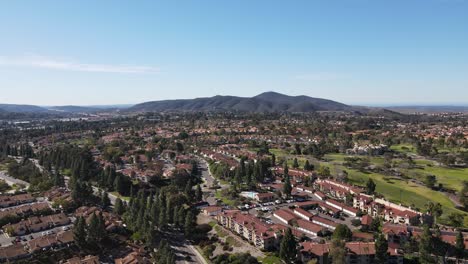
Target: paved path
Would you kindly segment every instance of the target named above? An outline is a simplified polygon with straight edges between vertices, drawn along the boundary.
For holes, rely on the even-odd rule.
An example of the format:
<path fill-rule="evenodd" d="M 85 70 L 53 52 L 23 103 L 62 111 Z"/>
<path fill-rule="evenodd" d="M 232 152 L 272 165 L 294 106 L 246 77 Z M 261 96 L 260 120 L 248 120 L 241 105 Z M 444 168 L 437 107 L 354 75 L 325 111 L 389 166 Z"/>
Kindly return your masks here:
<path fill-rule="evenodd" d="M 208 264 L 204 257 L 196 250 L 194 246 L 190 244 L 190 242 L 186 240 L 184 234 L 180 232 L 176 231 L 169 232 L 163 232 L 161 235 L 171 246 L 175 253 L 177 258 L 176 263 L 180 264 L 195 263 L 199 263 Z"/>

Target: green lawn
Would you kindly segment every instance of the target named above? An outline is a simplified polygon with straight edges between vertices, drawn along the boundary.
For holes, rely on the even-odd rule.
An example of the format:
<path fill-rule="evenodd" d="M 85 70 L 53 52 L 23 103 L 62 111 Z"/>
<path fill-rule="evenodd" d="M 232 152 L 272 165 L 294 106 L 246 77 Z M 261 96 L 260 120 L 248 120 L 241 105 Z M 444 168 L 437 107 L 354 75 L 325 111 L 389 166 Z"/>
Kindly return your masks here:
<path fill-rule="evenodd" d="M 336 153 L 332 154 L 326 154 L 324 157 L 324 159 L 337 163 L 341 163 L 340 164 L 344 162 L 345 157 L 352 157 L 365 158 L 369 158 L 371 164 L 378 165 L 383 165 L 384 163 L 384 158 L 382 157 L 364 156 L 352 155 L 348 155 L 341 153 Z"/>
<path fill-rule="evenodd" d="M 376 184 L 376 191 L 381 194 L 387 199 L 393 202 L 403 204 L 407 206 L 413 206 L 420 209 L 424 209 L 428 201 L 438 202 L 442 205 L 444 213 L 442 218 L 447 217 L 450 213 L 455 212 L 467 215 L 466 212 L 457 209 L 449 198 L 440 192 L 432 190 L 424 186 L 418 185 L 412 182 L 393 177 L 389 177 L 378 173 L 364 173 L 356 170 L 345 168 L 341 165 L 346 155 L 340 154 L 330 154 L 325 156 L 326 162 L 320 162 L 320 166 L 329 166 L 333 174 L 334 168 L 347 170 L 350 181 L 357 185 L 365 186 L 368 178 L 372 178 Z M 459 185 L 462 179 L 468 180 L 468 175 L 466 169 L 452 169 L 439 167 L 435 167 L 424 166 L 425 170 L 422 170 L 425 174 L 433 174 L 437 176 L 438 180 L 448 187 Z M 415 170 L 421 171 L 421 169 L 410 169 L 407 175 L 416 178 L 422 178 L 416 174 Z M 432 161 L 424 160 L 417 160 L 416 163 L 420 165 L 433 163 Z"/>
<path fill-rule="evenodd" d="M 221 200 L 224 204 L 234 207 L 237 205 L 237 201 L 235 200 L 229 199 L 229 198 L 222 195 L 220 191 L 216 191 L 215 196 L 217 198 Z"/>
<path fill-rule="evenodd" d="M 412 154 L 416 154 L 416 149 L 413 145 L 409 144 L 400 144 L 396 145 L 392 145 L 390 148 L 390 149 L 401 153 Z"/>
<path fill-rule="evenodd" d="M 269 150 L 270 152 L 271 153 L 275 155 L 277 159 L 278 158 L 284 156 L 290 155 L 290 153 L 286 150 L 273 148 Z"/>
<path fill-rule="evenodd" d="M 130 201 L 130 197 L 128 196 L 123 196 L 121 195 L 117 192 L 111 192 L 109 193 L 121 199 L 122 200 L 129 202 Z"/>
<path fill-rule="evenodd" d="M 428 175 L 431 174 L 436 176 L 438 182 L 442 183 L 445 187 L 451 189 L 459 191 L 461 188 L 461 181 L 468 181 L 468 168 L 453 168 L 437 166 L 436 165 L 430 166 L 426 166 L 432 162 L 430 161 L 418 160 L 416 164 L 421 164 L 421 162 L 426 162 L 426 165 L 421 169 L 411 169 L 407 171 L 408 176 L 412 177 L 411 173 L 412 174 L 422 180 Z"/>
<path fill-rule="evenodd" d="M 259 259 L 259 262 L 266 264 L 281 264 L 283 263 L 281 259 L 279 257 L 273 256 L 268 256 L 262 259 Z"/>

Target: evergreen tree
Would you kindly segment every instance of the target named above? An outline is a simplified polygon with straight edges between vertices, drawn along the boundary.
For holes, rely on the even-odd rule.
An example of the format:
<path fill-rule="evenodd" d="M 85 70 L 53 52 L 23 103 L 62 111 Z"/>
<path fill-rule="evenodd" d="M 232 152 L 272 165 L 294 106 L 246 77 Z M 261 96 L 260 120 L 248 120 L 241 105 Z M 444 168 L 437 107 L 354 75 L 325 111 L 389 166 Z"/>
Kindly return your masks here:
<path fill-rule="evenodd" d="M 173 209 L 173 222 L 176 227 L 179 227 L 180 226 L 179 219 L 179 215 L 178 217 L 179 211 L 179 206 L 175 206 Z"/>
<path fill-rule="evenodd" d="M 158 227 L 161 229 L 165 228 L 165 227 L 167 224 L 166 212 L 165 208 L 161 208 L 160 211 L 158 219 Z"/>
<path fill-rule="evenodd" d="M 187 214 L 186 215 L 184 226 L 184 231 L 186 236 L 189 237 L 191 236 L 194 228 L 195 228 L 196 224 L 196 220 L 194 215 L 192 211 L 193 210 L 189 210 Z"/>
<path fill-rule="evenodd" d="M 186 195 L 188 200 L 193 200 L 194 196 L 194 193 L 192 187 L 192 183 L 189 179 L 189 181 L 187 181 L 187 183 L 185 187 L 185 195 Z"/>
<path fill-rule="evenodd" d="M 460 259 L 462 259 L 465 257 L 466 253 L 465 248 L 464 239 L 463 235 L 461 231 L 459 231 L 456 236 L 456 242 L 455 246 L 456 252 L 456 257 Z"/>
<path fill-rule="evenodd" d="M 88 224 L 87 241 L 88 245 L 92 248 L 94 248 L 99 247 L 100 243 L 104 236 L 105 229 L 106 228 L 101 225 L 103 225 L 96 213 L 93 213 L 90 219 L 89 226 Z"/>
<path fill-rule="evenodd" d="M 293 163 L 293 168 L 297 169 L 298 167 L 299 169 L 299 164 L 297 158 L 294 158 Z"/>
<path fill-rule="evenodd" d="M 242 180 L 242 175 L 240 167 L 238 167 L 235 172 L 234 181 L 234 186 L 236 190 L 237 188 L 237 190 L 241 188 Z"/>
<path fill-rule="evenodd" d="M 297 244 L 295 239 L 290 228 L 288 228 L 285 233 L 281 241 L 280 248 L 280 255 L 281 259 L 287 263 L 293 263 L 296 261 L 297 257 L 296 258 L 297 252 Z"/>
<path fill-rule="evenodd" d="M 159 216 L 158 203 L 157 199 L 152 205 L 150 212 L 150 214 L 151 220 L 153 225 L 156 226 L 160 223 L 158 223 Z"/>
<path fill-rule="evenodd" d="M 64 177 L 58 172 L 58 168 L 57 171 L 54 176 L 54 185 L 58 187 L 63 187 L 65 186 L 65 182 Z"/>
<path fill-rule="evenodd" d="M 370 194 L 374 194 L 376 186 L 375 182 L 370 178 L 369 178 L 366 184 L 366 190 L 367 194 L 372 195 Z"/>
<path fill-rule="evenodd" d="M 86 224 L 85 219 L 81 216 L 77 218 L 77 219 L 73 229 L 74 240 L 76 245 L 81 249 L 79 250 L 84 250 L 87 246 L 87 237 Z"/>
<path fill-rule="evenodd" d="M 102 194 L 101 199 L 101 203 L 104 208 L 109 207 L 107 206 L 111 205 L 111 202 L 107 192 L 103 191 Z"/>
<path fill-rule="evenodd" d="M 285 181 L 283 187 L 283 195 L 287 197 L 288 199 L 291 196 L 292 188 L 290 180 L 289 175 L 286 175 Z"/>
<path fill-rule="evenodd" d="M 117 198 L 115 202 L 114 208 L 113 211 L 115 213 L 118 215 L 122 215 L 123 214 L 125 210 L 124 205 L 121 199 L 119 198 Z"/>
<path fill-rule="evenodd" d="M 306 160 L 306 161 L 304 165 L 304 170 L 309 171 L 314 169 L 314 166 L 310 164 L 309 160 Z"/>
<path fill-rule="evenodd" d="M 117 174 L 114 180 L 113 185 L 113 189 L 119 193 L 119 194 L 123 194 L 123 190 L 124 188 L 120 174 Z"/>
<path fill-rule="evenodd" d="M 186 224 L 185 223 L 186 214 L 185 210 L 182 205 L 179 209 L 178 213 L 177 214 L 178 218 L 177 221 L 180 227 L 181 227 Z"/>
<path fill-rule="evenodd" d="M 383 264 L 387 263 L 388 257 L 388 243 L 385 237 L 382 233 L 380 233 L 376 235 L 375 246 L 375 252 L 376 250 L 375 257 L 375 263 L 379 264 Z"/>
<path fill-rule="evenodd" d="M 419 242 L 419 262 L 422 264 L 427 264 L 436 263 L 436 262 L 432 256 L 431 257 L 432 251 L 432 234 L 430 230 L 428 225 L 424 225 L 424 229 Z"/>
<path fill-rule="evenodd" d="M 196 188 L 195 195 L 197 201 L 201 201 L 203 198 L 203 193 L 201 188 L 199 184 L 198 184 Z"/>

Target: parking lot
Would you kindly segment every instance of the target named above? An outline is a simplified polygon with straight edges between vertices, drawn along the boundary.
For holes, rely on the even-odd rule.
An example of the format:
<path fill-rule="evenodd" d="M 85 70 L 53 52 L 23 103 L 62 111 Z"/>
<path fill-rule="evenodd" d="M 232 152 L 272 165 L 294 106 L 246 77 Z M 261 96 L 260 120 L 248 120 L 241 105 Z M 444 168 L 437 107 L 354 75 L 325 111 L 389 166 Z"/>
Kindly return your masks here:
<path fill-rule="evenodd" d="M 273 214 L 275 210 L 284 209 L 290 209 L 294 208 L 296 201 L 292 200 L 288 200 L 280 203 L 276 202 L 258 203 L 250 203 L 248 207 L 250 208 L 246 210 L 246 206 L 241 206 L 242 210 L 248 211 L 250 215 L 254 215 L 263 220 L 268 224 L 285 224 L 276 218 Z M 351 222 L 355 217 L 349 217 L 342 214 L 338 217 L 334 217 L 321 209 L 320 207 L 316 209 L 307 210 L 314 215 L 327 219 L 334 222 L 338 224 L 344 224 L 353 229 Z M 308 201 L 320 201 L 312 197 Z"/>

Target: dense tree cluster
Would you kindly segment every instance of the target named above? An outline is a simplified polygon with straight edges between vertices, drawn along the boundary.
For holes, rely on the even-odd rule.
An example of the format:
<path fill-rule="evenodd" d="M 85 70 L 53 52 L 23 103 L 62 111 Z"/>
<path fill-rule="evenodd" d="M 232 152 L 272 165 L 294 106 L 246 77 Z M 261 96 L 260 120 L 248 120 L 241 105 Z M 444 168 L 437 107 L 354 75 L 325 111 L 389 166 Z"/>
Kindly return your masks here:
<path fill-rule="evenodd" d="M 88 223 L 84 217 L 78 217 L 75 224 L 73 229 L 74 239 L 76 244 L 81 250 L 85 251 L 94 252 L 98 252 L 102 247 L 102 241 L 106 238 L 107 234 L 105 227 L 105 222 L 101 213 L 94 213 L 89 217 Z"/>

